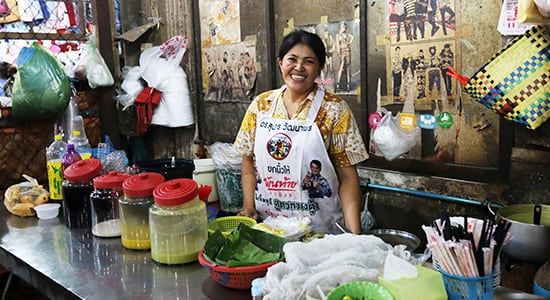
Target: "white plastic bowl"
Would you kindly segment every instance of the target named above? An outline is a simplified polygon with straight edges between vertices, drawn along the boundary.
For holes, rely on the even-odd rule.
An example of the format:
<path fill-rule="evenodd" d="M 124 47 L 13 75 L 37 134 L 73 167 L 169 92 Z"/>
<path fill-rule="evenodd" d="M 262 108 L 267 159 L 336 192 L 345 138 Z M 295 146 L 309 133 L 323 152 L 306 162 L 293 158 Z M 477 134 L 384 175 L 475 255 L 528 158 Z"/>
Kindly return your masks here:
<path fill-rule="evenodd" d="M 34 209 L 36 212 L 39 219 L 43 219 L 43 220 L 56 218 L 58 216 L 59 212 L 60 204 L 58 203 L 45 203 L 47 204 L 43 204 L 35 206 Z"/>

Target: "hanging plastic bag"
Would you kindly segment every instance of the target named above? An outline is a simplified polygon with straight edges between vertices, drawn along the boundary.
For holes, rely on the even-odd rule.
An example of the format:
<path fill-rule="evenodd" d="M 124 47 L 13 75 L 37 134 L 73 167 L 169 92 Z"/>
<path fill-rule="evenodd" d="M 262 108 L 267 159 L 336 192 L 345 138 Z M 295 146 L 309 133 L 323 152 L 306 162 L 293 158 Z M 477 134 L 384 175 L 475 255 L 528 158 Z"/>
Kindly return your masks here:
<path fill-rule="evenodd" d="M 85 73 L 85 77 L 87 80 L 89 85 L 92 89 L 103 86 L 106 87 L 114 85 L 114 79 L 109 69 L 97 47 L 95 35 L 91 35 L 88 43 L 82 47 L 81 59 L 75 68 L 75 75 L 79 73 L 79 77 L 83 77 L 82 71 L 82 66 L 84 66 Z"/>
<path fill-rule="evenodd" d="M 183 36 L 177 36 L 170 39 L 159 46 L 154 47 L 144 50 L 140 56 L 139 60 L 142 78 L 147 82 L 148 86 L 153 88 L 161 92 L 161 100 L 158 106 L 154 111 L 151 124 L 169 127 L 175 127 L 188 126 L 194 124 L 194 117 L 193 106 L 191 102 L 190 95 L 186 73 L 180 65 L 182 59 L 187 49 L 187 37 Z"/>
<path fill-rule="evenodd" d="M 416 138 L 419 132 L 418 127 L 408 130 L 401 128 L 399 124 L 399 115 L 393 118 L 391 111 L 385 111 L 383 108 L 384 115 L 378 124 L 373 134 L 373 139 L 375 144 L 384 155 L 385 158 L 389 161 L 393 160 L 407 152 L 416 145 Z"/>
<path fill-rule="evenodd" d="M 34 41 L 31 47 L 24 47 L 20 52 L 17 58 L 18 71 L 15 75 L 12 98 L 13 102 L 12 112 L 14 117 L 29 120 L 35 120 L 46 119 L 54 117 L 56 113 L 63 111 L 68 105 L 71 94 L 70 84 L 61 64 L 47 49 L 35 42 Z"/>

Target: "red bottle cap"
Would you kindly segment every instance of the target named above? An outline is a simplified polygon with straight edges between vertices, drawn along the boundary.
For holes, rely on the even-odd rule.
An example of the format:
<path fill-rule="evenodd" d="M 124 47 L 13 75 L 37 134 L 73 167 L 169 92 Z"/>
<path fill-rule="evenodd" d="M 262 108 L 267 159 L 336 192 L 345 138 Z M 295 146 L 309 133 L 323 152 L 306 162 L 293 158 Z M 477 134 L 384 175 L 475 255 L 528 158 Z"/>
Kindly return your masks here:
<path fill-rule="evenodd" d="M 94 187 L 99 188 L 118 188 L 122 187 L 124 180 L 131 176 L 129 175 L 131 174 L 116 172 L 117 171 L 113 171 L 109 173 L 104 175 L 99 176 L 93 179 L 93 183 Z"/>
<path fill-rule="evenodd" d="M 100 160 L 93 158 L 89 158 L 91 159 L 81 160 L 76 162 L 67 167 L 64 171 L 64 175 L 67 181 L 76 182 L 87 181 L 100 174 L 102 167 Z"/>
<path fill-rule="evenodd" d="M 198 185 L 195 180 L 184 178 L 180 178 L 167 181 L 158 185 L 153 191 L 154 199 L 155 203 L 164 206 L 171 206 L 180 205 L 192 200 L 198 195 Z"/>
<path fill-rule="evenodd" d="M 161 183 L 165 181 L 164 176 L 158 173 L 150 172 L 143 172 L 129 177 L 125 179 L 122 185 L 125 195 L 132 197 L 145 197 L 152 196 L 154 188 Z"/>

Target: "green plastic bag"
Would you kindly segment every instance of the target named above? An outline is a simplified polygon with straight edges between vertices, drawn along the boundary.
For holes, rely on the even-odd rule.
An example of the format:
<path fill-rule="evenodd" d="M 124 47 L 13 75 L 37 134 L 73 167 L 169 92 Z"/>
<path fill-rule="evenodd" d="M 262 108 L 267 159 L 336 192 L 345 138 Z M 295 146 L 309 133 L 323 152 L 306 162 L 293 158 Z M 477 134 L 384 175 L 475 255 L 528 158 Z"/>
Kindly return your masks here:
<path fill-rule="evenodd" d="M 14 117 L 27 120 L 41 120 L 53 118 L 58 112 L 64 111 L 70 101 L 71 91 L 70 85 L 67 77 L 60 63 L 47 49 L 35 42 L 34 41 L 31 47 L 24 47 L 20 52 L 17 58 L 17 63 L 18 69 L 15 77 L 12 96 L 12 113 Z"/>

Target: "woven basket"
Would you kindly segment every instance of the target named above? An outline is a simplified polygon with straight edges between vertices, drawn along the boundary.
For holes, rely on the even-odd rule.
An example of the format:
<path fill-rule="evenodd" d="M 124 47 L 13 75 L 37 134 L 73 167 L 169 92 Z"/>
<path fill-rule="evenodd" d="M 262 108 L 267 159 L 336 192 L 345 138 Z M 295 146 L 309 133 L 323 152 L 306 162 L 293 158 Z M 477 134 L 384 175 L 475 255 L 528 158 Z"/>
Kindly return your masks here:
<path fill-rule="evenodd" d="M 541 25 L 532 27 L 522 35 L 517 37 L 499 51 L 478 70 L 470 79 L 458 74 L 450 67 L 449 74 L 455 77 L 464 85 L 464 89 L 472 98 L 501 115 L 506 119 L 522 125 L 530 129 L 536 129 L 550 117 L 550 35 Z"/>
<path fill-rule="evenodd" d="M 238 289 L 250 289 L 252 285 L 252 281 L 257 278 L 264 277 L 266 274 L 269 267 L 279 262 L 279 261 L 272 262 L 258 265 L 237 267 L 217 266 L 212 265 L 209 261 L 204 258 L 202 250 L 201 250 L 198 256 L 199 263 L 208 270 L 212 279 L 218 283 L 229 288 Z"/>
<path fill-rule="evenodd" d="M 249 226 L 254 226 L 258 222 L 254 219 L 249 217 L 239 216 L 229 216 L 225 217 L 217 218 L 208 223 L 208 231 L 211 236 L 218 228 L 222 233 L 226 238 L 234 230 L 238 227 L 241 222 Z"/>

